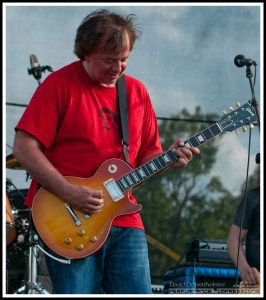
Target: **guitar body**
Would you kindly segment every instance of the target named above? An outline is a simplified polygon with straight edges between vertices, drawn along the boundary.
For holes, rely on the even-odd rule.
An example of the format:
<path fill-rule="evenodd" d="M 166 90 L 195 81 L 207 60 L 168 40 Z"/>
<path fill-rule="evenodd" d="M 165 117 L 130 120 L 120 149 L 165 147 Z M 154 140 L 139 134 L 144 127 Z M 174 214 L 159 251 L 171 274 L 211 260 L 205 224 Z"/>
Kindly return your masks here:
<path fill-rule="evenodd" d="M 46 245 L 56 253 L 66 258 L 75 259 L 85 257 L 90 255 L 97 251 L 104 243 L 107 238 L 113 219 L 118 216 L 135 213 L 141 210 L 141 205 L 132 203 L 128 197 L 128 191 L 124 193 L 124 197 L 118 201 L 114 201 L 102 184 L 111 178 L 116 179 L 122 176 L 126 173 L 132 170 L 128 164 L 121 160 L 117 159 L 111 159 L 106 161 L 101 165 L 93 176 L 89 178 L 70 177 L 65 177 L 71 184 L 87 186 L 93 189 L 103 190 L 104 207 L 101 211 L 93 214 L 87 215 L 75 208 L 71 208 L 81 224 L 77 224 L 74 220 L 65 205 L 66 204 L 64 200 L 49 192 L 41 187 L 35 196 L 32 207 L 32 216 L 34 224 L 40 236 Z"/>

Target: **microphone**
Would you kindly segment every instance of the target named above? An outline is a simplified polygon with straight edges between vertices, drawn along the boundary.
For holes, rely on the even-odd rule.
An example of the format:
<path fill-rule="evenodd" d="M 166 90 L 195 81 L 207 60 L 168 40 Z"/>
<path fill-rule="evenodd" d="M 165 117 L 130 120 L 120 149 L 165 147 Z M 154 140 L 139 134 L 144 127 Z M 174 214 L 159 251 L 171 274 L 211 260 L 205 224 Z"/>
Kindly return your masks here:
<path fill-rule="evenodd" d="M 30 63 L 32 68 L 38 67 L 39 65 L 37 58 L 33 53 L 31 56 L 30 54 Z"/>
<path fill-rule="evenodd" d="M 241 54 L 240 54 L 236 56 L 234 60 L 234 64 L 238 67 L 240 67 L 247 66 L 247 67 L 252 65 L 256 66 L 257 65 L 255 61 L 250 59 L 245 58 L 245 56 Z"/>
<path fill-rule="evenodd" d="M 29 75 L 33 75 L 34 77 L 38 82 L 40 85 L 41 73 L 44 72 L 46 71 L 44 70 L 48 70 L 49 72 L 53 72 L 53 69 L 49 66 L 40 66 L 37 58 L 36 55 L 32 54 L 30 56 L 30 61 L 31 69 L 28 68 L 28 71 Z"/>
<path fill-rule="evenodd" d="M 39 80 L 41 77 L 41 69 L 36 56 L 33 54 L 31 54 L 30 57 L 30 61 L 31 69 L 28 69 L 29 76 L 30 75 L 32 74 L 36 80 Z"/>

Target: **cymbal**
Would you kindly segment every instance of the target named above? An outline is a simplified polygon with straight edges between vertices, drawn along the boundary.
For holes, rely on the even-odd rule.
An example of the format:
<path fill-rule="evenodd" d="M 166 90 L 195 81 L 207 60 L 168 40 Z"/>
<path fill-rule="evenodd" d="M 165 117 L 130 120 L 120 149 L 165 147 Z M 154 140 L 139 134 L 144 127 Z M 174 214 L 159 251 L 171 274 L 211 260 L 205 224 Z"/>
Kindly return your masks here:
<path fill-rule="evenodd" d="M 14 154 L 11 154 L 6 157 L 6 167 L 10 169 L 19 170 L 24 170 L 24 169 L 18 161 L 13 155 Z"/>

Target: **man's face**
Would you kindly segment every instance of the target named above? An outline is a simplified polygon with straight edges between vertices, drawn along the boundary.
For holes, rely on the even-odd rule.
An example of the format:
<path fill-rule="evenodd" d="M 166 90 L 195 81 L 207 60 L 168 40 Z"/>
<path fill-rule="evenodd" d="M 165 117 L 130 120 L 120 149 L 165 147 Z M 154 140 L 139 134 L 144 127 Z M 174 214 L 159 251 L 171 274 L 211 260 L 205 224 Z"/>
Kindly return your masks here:
<path fill-rule="evenodd" d="M 85 68 L 91 79 L 101 85 L 109 87 L 113 87 L 118 79 L 122 74 L 125 70 L 127 66 L 129 54 L 130 54 L 129 45 L 126 50 L 121 53 L 114 53 L 101 51 L 90 54 L 85 56 L 85 60 L 86 66 Z"/>

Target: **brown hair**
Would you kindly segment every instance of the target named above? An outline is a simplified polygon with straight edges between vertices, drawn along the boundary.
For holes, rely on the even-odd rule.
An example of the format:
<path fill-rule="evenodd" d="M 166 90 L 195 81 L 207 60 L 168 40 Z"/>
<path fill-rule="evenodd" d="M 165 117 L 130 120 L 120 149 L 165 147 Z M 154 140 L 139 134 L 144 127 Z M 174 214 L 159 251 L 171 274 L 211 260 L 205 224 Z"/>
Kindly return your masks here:
<path fill-rule="evenodd" d="M 130 51 L 132 50 L 136 39 L 138 38 L 141 32 L 134 24 L 135 15 L 131 14 L 125 17 L 121 15 L 114 13 L 104 9 L 105 10 L 98 10 L 91 13 L 83 19 L 77 31 L 75 42 L 74 52 L 80 59 L 84 59 L 85 55 L 90 54 L 99 49 L 100 43 L 104 51 L 121 52 L 125 50 L 128 45 L 128 37 L 130 44 Z"/>

